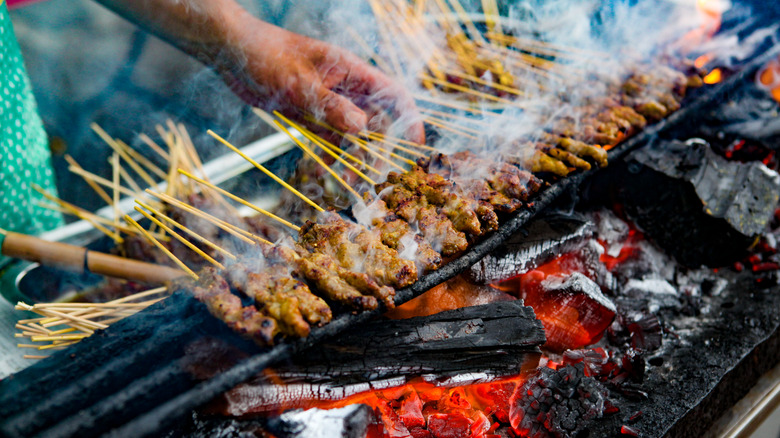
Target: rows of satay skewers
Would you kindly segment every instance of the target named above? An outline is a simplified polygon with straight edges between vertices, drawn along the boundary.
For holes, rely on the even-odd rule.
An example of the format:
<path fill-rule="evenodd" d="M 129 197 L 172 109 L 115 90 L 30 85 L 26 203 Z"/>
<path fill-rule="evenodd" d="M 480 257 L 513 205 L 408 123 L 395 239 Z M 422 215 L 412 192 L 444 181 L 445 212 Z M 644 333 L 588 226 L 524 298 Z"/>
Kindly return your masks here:
<path fill-rule="evenodd" d="M 294 127 L 306 140 L 293 139 L 326 176 L 338 182 L 346 196 L 355 202 L 351 219 L 327 210 L 248 157 L 249 161 L 317 212 L 317 220 L 295 225 L 211 184 L 203 175 L 202 166 L 184 129 L 173 124 L 159 132 L 169 150 L 165 151 L 147 136 L 141 139 L 170 165 L 166 171 L 138 158 L 131 148 L 96 128 L 96 132 L 114 149 L 112 180 L 107 180 L 87 172 L 72 161 L 71 169 L 103 192 L 108 203 L 117 207 L 120 193 L 138 197 L 136 210 L 152 224 L 148 231 L 130 217 L 108 220 L 51 197 L 57 208 L 93 222 L 113 238 L 124 255 L 178 266 L 190 276 L 170 286 L 169 290 L 188 289 L 227 325 L 266 346 L 278 336 L 306 336 L 312 327 L 328 323 L 336 310 L 360 311 L 393 306 L 395 290 L 411 285 L 424 273 L 438 269 L 447 259 L 459 255 L 484 234 L 498 229 L 501 216 L 529 204 L 546 183 L 575 171 L 607 166 L 607 149 L 677 109 L 688 88 L 697 85 L 698 72 L 688 76 L 671 67 L 659 66 L 632 74 L 618 82 L 600 82 L 599 92 L 583 99 L 535 133 L 487 160 L 468 151 L 443 156 L 432 147 L 373 132 L 354 135 L 337 131 L 314 120 L 309 120 L 341 137 L 342 143 L 338 146 L 280 115 L 264 117 L 285 132 Z M 484 141 L 483 129 L 467 130 L 468 123 L 489 120 L 497 114 L 445 101 L 427 98 L 420 101 L 436 104 L 441 111 L 422 106 L 426 123 L 469 140 Z M 152 174 L 168 182 L 165 191 L 143 190 L 118 163 L 126 161 L 145 184 L 154 185 Z M 241 217 L 228 198 L 261 214 L 255 217 Z M 481 115 L 481 119 L 463 121 L 454 109 Z M 337 172 L 319 157 L 329 156 L 344 169 Z M 358 185 L 345 182 L 348 178 L 363 180 L 369 189 L 358 192 Z M 239 150 L 214 134 L 218 140 L 240 154 Z"/>

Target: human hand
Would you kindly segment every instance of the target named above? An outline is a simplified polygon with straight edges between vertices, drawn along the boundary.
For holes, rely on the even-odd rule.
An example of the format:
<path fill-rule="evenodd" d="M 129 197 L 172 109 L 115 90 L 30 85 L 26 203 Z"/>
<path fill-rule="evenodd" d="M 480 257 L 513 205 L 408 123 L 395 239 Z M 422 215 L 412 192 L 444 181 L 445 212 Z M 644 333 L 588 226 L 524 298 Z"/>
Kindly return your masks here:
<path fill-rule="evenodd" d="M 289 117 L 301 120 L 307 115 L 311 115 L 341 131 L 353 133 L 363 130 L 384 131 L 391 120 L 400 121 L 406 139 L 424 143 L 424 130 L 412 98 L 403 87 L 347 50 L 291 32 L 250 17 L 234 33 L 227 61 L 222 61 L 216 66 L 232 90 L 246 102 L 269 111 L 277 110 Z"/>

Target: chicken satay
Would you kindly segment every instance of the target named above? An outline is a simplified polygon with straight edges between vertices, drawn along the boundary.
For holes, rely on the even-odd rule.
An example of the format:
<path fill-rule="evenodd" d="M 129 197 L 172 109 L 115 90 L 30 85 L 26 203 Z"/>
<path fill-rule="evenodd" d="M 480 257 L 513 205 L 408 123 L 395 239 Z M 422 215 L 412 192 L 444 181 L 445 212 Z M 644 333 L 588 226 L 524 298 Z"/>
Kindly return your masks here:
<path fill-rule="evenodd" d="M 226 323 L 227 326 L 237 333 L 253 340 L 260 345 L 273 345 L 274 336 L 278 333 L 278 327 L 275 320 L 263 314 L 253 306 L 243 306 L 239 297 L 231 293 L 227 281 L 212 267 L 205 267 L 199 273 L 199 278 L 198 282 L 189 280 L 177 285 L 192 292 L 196 299 L 204 303 L 212 315 Z"/>

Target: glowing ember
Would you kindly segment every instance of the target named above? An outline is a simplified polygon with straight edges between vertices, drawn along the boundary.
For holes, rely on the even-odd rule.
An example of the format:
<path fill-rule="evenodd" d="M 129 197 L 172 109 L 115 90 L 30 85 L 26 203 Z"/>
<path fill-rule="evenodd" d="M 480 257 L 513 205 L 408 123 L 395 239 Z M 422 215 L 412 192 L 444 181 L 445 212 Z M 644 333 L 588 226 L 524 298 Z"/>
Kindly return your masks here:
<path fill-rule="evenodd" d="M 707 84 L 715 84 L 721 81 L 722 79 L 722 73 L 721 69 L 717 68 L 715 68 L 708 74 L 703 78 L 704 83 Z"/>
<path fill-rule="evenodd" d="M 765 90 L 778 102 L 780 102 L 780 58 L 771 61 L 759 71 L 756 82 L 759 87 Z"/>

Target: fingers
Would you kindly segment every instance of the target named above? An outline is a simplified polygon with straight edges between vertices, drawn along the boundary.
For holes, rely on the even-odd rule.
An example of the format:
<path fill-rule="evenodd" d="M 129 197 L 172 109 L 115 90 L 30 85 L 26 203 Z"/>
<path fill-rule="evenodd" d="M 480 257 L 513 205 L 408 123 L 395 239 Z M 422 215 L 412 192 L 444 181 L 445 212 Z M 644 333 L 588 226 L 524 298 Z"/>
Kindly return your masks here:
<path fill-rule="evenodd" d="M 421 143 L 425 143 L 425 136 L 423 123 L 413 98 L 409 92 L 397 82 L 385 75 L 379 70 L 352 56 L 346 56 L 341 65 L 341 69 L 347 69 L 339 89 L 353 99 L 361 101 L 361 107 L 374 108 L 378 110 L 375 114 L 371 114 L 370 121 L 381 116 L 380 111 L 390 112 L 395 122 L 393 128 L 399 131 L 400 135 L 411 141 Z"/>
<path fill-rule="evenodd" d="M 368 123 L 368 119 L 365 112 L 347 98 L 332 91 L 321 85 L 317 93 L 317 100 L 309 111 L 319 118 L 323 118 L 328 124 L 341 131 L 352 133 L 356 133 L 366 129 Z"/>

